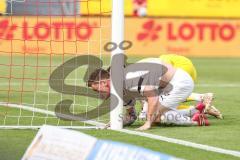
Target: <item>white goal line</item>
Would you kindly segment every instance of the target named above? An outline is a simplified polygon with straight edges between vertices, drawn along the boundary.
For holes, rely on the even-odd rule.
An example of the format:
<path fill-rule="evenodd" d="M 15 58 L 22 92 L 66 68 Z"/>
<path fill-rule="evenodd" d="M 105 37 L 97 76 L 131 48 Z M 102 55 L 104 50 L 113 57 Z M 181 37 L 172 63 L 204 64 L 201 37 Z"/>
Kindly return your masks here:
<path fill-rule="evenodd" d="M 170 138 L 162 136 L 152 134 L 143 132 L 135 131 L 127 129 L 122 129 L 120 130 L 115 130 L 117 131 L 128 134 L 135 135 L 148 138 L 166 142 L 176 144 L 203 150 L 208 151 L 214 152 L 222 154 L 229 155 L 237 157 L 240 157 L 240 152 L 238 151 L 225 149 L 197 143 L 187 141 L 173 138 Z M 17 108 L 39 113 L 46 114 L 54 116 L 56 116 L 54 112 L 27 106 L 15 104 L 11 104 L 4 102 L 0 102 L 0 106 L 10 107 L 13 108 Z M 84 121 L 85 123 L 96 126 L 98 127 L 78 126 L 57 126 L 62 128 L 81 129 L 87 129 L 91 128 L 100 129 L 104 129 L 106 125 L 106 124 L 94 121 L 92 121 L 88 120 L 90 121 Z M 37 129 L 41 127 L 42 126 L 0 126 L 0 129 Z"/>
<path fill-rule="evenodd" d="M 183 140 L 161 136 L 148 133 L 147 133 L 136 131 L 124 129 L 123 129 L 119 131 L 125 133 L 133 135 L 135 135 L 148 138 L 162 141 L 176 144 L 185 146 L 190 147 L 207 151 L 215 152 L 217 153 L 229 155 L 237 157 L 240 157 L 240 153 L 239 151 L 224 149 L 207 145 L 201 144 L 196 143 Z"/>
<path fill-rule="evenodd" d="M 39 129 L 43 126 L 34 126 L 36 125 L 32 126 L 20 126 L 22 125 L 15 126 L 11 126 L 5 125 L 7 126 L 0 126 L 0 129 L 7 129 L 5 130 L 10 129 L 22 129 L 20 130 L 29 129 Z M 60 128 L 71 129 L 102 129 L 95 126 L 56 126 Z"/>
<path fill-rule="evenodd" d="M 33 112 L 35 112 L 48 115 L 55 116 L 56 118 L 56 116 L 55 112 L 47 110 L 36 108 L 28 106 L 16 104 L 13 104 L 5 102 L 0 102 L 0 108 L 1 106 L 5 107 L 9 107 L 14 108 L 21 109 Z M 61 114 L 59 114 L 67 118 L 78 121 L 81 121 L 85 123 L 90 125 L 94 125 L 96 129 L 100 128 L 104 128 L 106 125 L 106 124 L 95 121 L 89 120 L 83 120 L 82 118 L 69 115 Z M 66 128 L 76 128 L 78 127 L 76 126 L 66 126 Z M 33 127 L 38 128 L 38 126 L 29 126 L 29 128 L 35 128 Z M 14 128 L 18 128 L 23 127 L 25 126 L 17 126 Z M 3 126 L 1 127 L 0 125 L 0 128 L 7 128 L 5 125 L 5 127 Z M 77 128 L 82 128 L 82 126 L 80 126 Z"/>

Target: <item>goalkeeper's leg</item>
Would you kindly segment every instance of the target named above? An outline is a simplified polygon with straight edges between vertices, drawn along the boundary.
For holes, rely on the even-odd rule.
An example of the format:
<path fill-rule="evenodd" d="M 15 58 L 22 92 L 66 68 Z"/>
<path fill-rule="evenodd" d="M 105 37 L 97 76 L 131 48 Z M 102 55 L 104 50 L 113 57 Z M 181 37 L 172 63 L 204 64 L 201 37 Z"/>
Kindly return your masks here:
<path fill-rule="evenodd" d="M 223 119 L 223 116 L 219 110 L 215 107 L 211 105 L 209 107 L 209 101 L 202 101 L 204 102 L 199 102 L 196 106 L 190 105 L 186 105 L 182 104 L 177 107 L 178 112 L 185 116 L 189 116 L 191 117 L 198 112 L 203 113 L 205 113 L 217 117 L 215 118 Z M 146 119 L 147 112 L 148 108 L 148 104 L 147 101 L 141 101 L 142 105 L 142 110 L 139 115 L 139 119 Z"/>
<path fill-rule="evenodd" d="M 192 93 L 187 99 L 187 101 L 199 101 L 199 102 L 203 100 L 204 94 L 196 93 Z"/>
<path fill-rule="evenodd" d="M 221 113 L 217 108 L 212 105 L 212 100 L 213 102 L 214 97 L 213 93 L 208 93 L 202 94 L 196 93 L 192 93 L 187 100 L 188 101 L 197 101 L 202 102 L 205 106 L 204 112 L 207 114 L 211 115 L 217 117 L 215 118 L 223 119 L 223 115 Z"/>
<path fill-rule="evenodd" d="M 206 93 L 202 94 L 198 93 L 192 93 L 187 99 L 187 101 L 198 101 L 199 102 L 204 101 L 205 98 L 206 100 L 207 96 L 209 100 L 210 98 L 210 102 L 208 103 L 211 103 L 214 98 L 213 95 L 214 97 L 213 93 Z"/>
<path fill-rule="evenodd" d="M 183 115 L 177 111 L 171 110 L 169 111 L 168 111 L 162 115 L 161 116 L 159 121 L 158 122 L 165 124 L 172 124 L 186 126 L 208 126 L 209 124 L 209 122 L 207 118 L 204 114 L 199 113 L 195 113 L 193 117 L 191 118 L 188 116 Z"/>

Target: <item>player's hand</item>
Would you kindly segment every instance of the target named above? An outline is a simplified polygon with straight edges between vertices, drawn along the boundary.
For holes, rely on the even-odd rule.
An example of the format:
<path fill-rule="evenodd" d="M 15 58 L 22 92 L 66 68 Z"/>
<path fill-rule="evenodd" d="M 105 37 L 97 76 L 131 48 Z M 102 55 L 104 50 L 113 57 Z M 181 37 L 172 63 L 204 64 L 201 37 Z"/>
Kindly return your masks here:
<path fill-rule="evenodd" d="M 141 131 L 147 130 L 151 128 L 151 122 L 150 121 L 146 121 L 144 125 L 136 129 L 136 130 Z"/>

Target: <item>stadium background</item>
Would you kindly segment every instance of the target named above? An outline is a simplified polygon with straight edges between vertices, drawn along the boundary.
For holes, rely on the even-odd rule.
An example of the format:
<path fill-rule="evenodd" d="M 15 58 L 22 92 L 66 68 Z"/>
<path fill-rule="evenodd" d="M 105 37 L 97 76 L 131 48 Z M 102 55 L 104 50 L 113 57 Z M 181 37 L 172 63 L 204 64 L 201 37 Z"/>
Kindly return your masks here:
<path fill-rule="evenodd" d="M 222 148 L 239 151 L 239 135 L 240 131 L 239 120 L 239 84 L 240 66 L 239 60 L 240 54 L 239 50 L 240 0 L 147 0 L 145 16 L 139 17 L 133 13 L 134 7 L 132 0 L 125 0 L 125 11 L 126 15 L 125 24 L 125 39 L 133 41 L 134 45 L 127 53 L 133 62 L 147 56 L 158 56 L 164 53 L 176 53 L 190 57 L 197 69 L 199 75 L 195 91 L 201 93 L 214 92 L 216 96 L 214 103 L 224 114 L 225 119 L 220 121 L 210 116 L 211 127 L 164 127 L 154 126 L 148 133 Z M 49 91 L 48 80 L 51 69 L 65 61 L 70 56 L 78 54 L 88 54 L 92 53 L 99 57 L 104 53 L 102 45 L 109 41 L 110 18 L 108 17 L 111 4 L 110 0 L 88 0 L 80 0 L 75 10 L 69 10 L 69 15 L 73 14 L 82 15 L 77 21 L 69 16 L 60 17 L 28 16 L 21 17 L 19 11 L 23 11 L 17 1 L 13 1 L 14 6 L 6 6 L 3 0 L 0 0 L 0 11 L 4 16 L 0 17 L 0 56 L 1 84 L 6 86 L 1 86 L 1 100 L 13 103 L 29 103 L 34 104 L 33 97 L 37 97 L 37 103 L 42 103 L 45 108 L 48 98 L 51 103 L 58 102 L 59 94 L 45 94 Z M 102 139 L 109 139 L 133 144 L 186 159 L 215 159 L 240 159 L 237 157 L 197 149 L 180 145 L 168 143 L 138 136 L 120 133 L 109 130 L 88 130 L 81 131 Z M 0 135 L 0 159 L 20 159 L 35 135 L 37 130 L 1 130 Z M 0 123 L 4 125 L 9 124 L 17 124 L 18 122 L 29 125 L 30 120 L 34 124 L 43 124 L 45 119 L 41 119 L 37 116 L 32 119 L 32 112 L 24 112 L 22 116 L 19 111 L 1 107 Z M 50 36 L 49 31 L 53 22 L 59 23 L 65 22 L 77 24 L 86 29 L 81 30 L 77 38 L 74 33 L 64 37 L 58 34 Z M 142 124 L 140 121 L 126 129 L 133 130 Z M 101 44 L 99 40 L 100 32 L 97 28 L 90 30 L 95 26 L 101 26 Z M 57 125 L 58 121 L 47 119 L 48 123 Z M 44 82 L 46 86 L 37 85 L 37 89 L 35 83 Z M 59 14 L 55 5 L 55 15 Z M 79 98 L 83 105 L 88 104 Z M 97 102 L 93 100 L 92 105 L 96 106 Z M 13 16 L 5 16 L 9 13 L 13 13 Z M 36 80 L 27 80 L 33 76 Z M 94 15 L 101 13 L 101 18 Z M 50 57 L 54 57 L 52 65 Z M 14 25 L 20 26 L 14 30 Z M 14 33 L 10 30 L 13 25 Z M 59 122 L 63 125 L 68 122 Z M 53 53 L 60 56 L 52 56 Z M 17 114 L 17 118 L 11 116 Z M 201 58 L 203 57 L 214 57 L 212 58 Z M 36 91 L 33 95 L 32 90 Z"/>

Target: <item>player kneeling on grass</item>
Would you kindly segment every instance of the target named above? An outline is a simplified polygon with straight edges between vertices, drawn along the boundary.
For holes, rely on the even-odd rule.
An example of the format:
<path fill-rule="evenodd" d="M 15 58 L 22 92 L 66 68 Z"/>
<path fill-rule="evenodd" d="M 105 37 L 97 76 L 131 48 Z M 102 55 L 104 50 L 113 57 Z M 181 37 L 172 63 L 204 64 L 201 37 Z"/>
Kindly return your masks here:
<path fill-rule="evenodd" d="M 88 87 L 90 87 L 95 91 L 99 92 L 102 99 L 106 99 L 110 97 L 110 68 L 107 70 L 105 70 L 101 68 L 100 68 L 98 69 L 97 69 L 90 75 L 87 83 Z M 123 118 L 123 126 L 128 126 L 134 123 L 137 118 L 137 114 L 134 106 L 136 101 L 133 99 L 129 99 L 125 94 L 124 99 L 124 108 L 126 109 L 126 113 L 124 117 Z M 109 124 L 108 123 L 106 127 L 109 127 L 110 123 Z"/>
<path fill-rule="evenodd" d="M 191 77 L 183 70 L 174 68 L 172 65 L 164 63 L 164 62 L 157 58 L 152 58 L 150 59 L 145 59 L 134 64 L 127 66 L 124 71 L 124 102 L 126 106 L 133 106 L 128 109 L 132 110 L 134 107 L 136 99 L 142 98 L 146 100 L 148 104 L 147 120 L 144 125 L 137 129 L 142 130 L 146 130 L 151 128 L 152 123 L 162 121 L 166 123 L 181 125 L 210 125 L 205 115 L 200 113 L 195 114 L 192 119 L 188 116 L 185 116 L 176 110 L 180 103 L 185 101 L 189 96 L 192 92 L 194 87 L 194 83 Z M 100 69 L 96 69 L 90 76 L 88 82 L 88 86 L 97 91 L 106 98 L 110 97 L 110 74 L 106 70 Z M 131 71 L 135 68 L 139 67 L 139 63 L 141 70 L 135 71 Z M 166 117 L 163 119 L 161 118 Z"/>
<path fill-rule="evenodd" d="M 212 105 L 213 95 L 213 93 L 209 93 L 201 94 L 197 93 L 193 93 L 185 100 L 188 101 L 194 101 L 201 102 L 196 106 L 190 106 L 181 104 L 181 105 L 176 108 L 185 114 L 189 113 L 187 114 L 190 116 L 199 111 L 199 109 L 206 114 L 208 114 L 216 117 L 217 118 L 222 119 L 223 117 L 220 111 Z M 164 63 L 171 64 L 175 69 L 179 68 L 185 71 L 190 75 L 194 82 L 196 82 L 197 78 L 197 73 L 195 67 L 192 62 L 191 60 L 186 57 L 180 55 L 172 54 L 167 54 L 165 55 L 161 55 L 159 58 L 160 60 L 166 62 Z M 147 106 L 148 106 L 146 101 L 141 101 L 142 105 L 142 110 L 139 116 L 140 119 L 146 119 L 147 109 L 148 109 Z M 204 109 L 200 109 L 199 106 L 203 106 L 204 105 L 205 106 Z"/>

